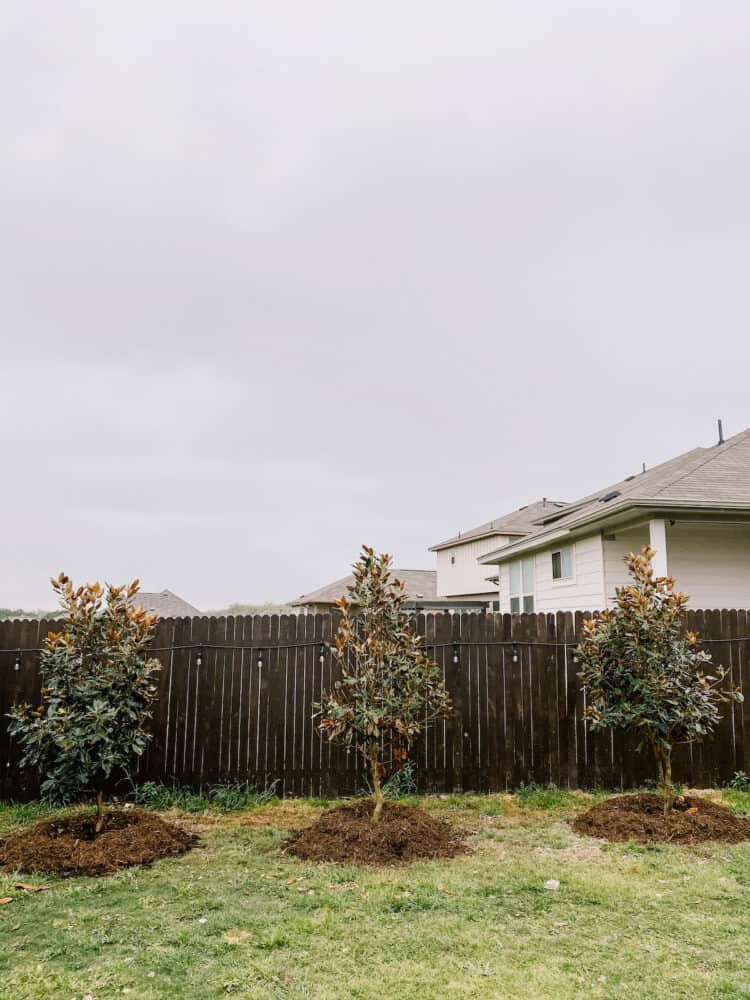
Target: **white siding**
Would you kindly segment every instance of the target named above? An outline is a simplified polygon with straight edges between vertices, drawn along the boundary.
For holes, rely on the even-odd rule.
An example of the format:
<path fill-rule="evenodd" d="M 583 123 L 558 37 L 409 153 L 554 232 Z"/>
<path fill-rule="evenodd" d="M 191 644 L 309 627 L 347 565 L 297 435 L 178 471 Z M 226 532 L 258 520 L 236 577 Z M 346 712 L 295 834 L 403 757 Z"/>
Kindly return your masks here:
<path fill-rule="evenodd" d="M 750 608 L 750 525 L 667 523 L 667 572 L 674 577 L 678 588 L 689 596 L 689 608 Z M 615 539 L 604 541 L 605 580 L 608 603 L 612 604 L 616 587 L 624 585 L 630 579 L 623 559 L 629 552 L 640 552 L 644 544 L 649 543 L 649 527 L 646 523 L 636 528 L 616 532 Z"/>
<path fill-rule="evenodd" d="M 485 579 L 496 574 L 497 567 L 489 565 L 480 565 L 477 561 L 479 557 L 508 543 L 508 536 L 493 536 L 488 538 L 468 541 L 437 552 L 437 596 L 442 597 L 450 597 L 454 598 L 480 596 L 486 596 L 488 600 L 496 599 L 496 588 Z M 451 557 L 455 557 L 455 563 L 451 563 Z"/>
<path fill-rule="evenodd" d="M 694 524 L 679 523 L 667 527 L 667 558 L 669 575 L 675 577 L 678 589 L 690 596 L 690 608 L 715 609 L 750 608 L 750 525 Z"/>
<path fill-rule="evenodd" d="M 604 595 L 604 578 L 602 544 L 599 533 L 567 544 L 573 549 L 573 577 L 569 580 L 552 580 L 552 553 L 561 547 L 560 543 L 534 554 L 535 570 L 535 612 L 546 612 L 595 610 L 603 607 Z M 500 607 L 503 612 L 510 612 L 509 575 L 509 562 L 500 566 Z"/>
<path fill-rule="evenodd" d="M 605 592 L 609 607 L 613 604 L 616 587 L 625 585 L 630 578 L 625 563 L 625 559 L 630 552 L 640 553 L 644 545 L 649 543 L 649 528 L 647 523 L 637 527 L 615 532 L 615 537 L 603 541 L 605 576 Z"/>

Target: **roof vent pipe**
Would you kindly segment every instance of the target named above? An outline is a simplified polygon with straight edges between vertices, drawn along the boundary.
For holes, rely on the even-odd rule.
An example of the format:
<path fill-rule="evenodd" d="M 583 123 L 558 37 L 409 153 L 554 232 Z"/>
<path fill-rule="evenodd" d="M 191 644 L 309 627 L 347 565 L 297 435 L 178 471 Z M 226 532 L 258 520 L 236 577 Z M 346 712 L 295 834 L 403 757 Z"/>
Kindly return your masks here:
<path fill-rule="evenodd" d="M 723 431 L 722 420 L 718 418 L 718 439 L 717 446 L 724 443 Z"/>

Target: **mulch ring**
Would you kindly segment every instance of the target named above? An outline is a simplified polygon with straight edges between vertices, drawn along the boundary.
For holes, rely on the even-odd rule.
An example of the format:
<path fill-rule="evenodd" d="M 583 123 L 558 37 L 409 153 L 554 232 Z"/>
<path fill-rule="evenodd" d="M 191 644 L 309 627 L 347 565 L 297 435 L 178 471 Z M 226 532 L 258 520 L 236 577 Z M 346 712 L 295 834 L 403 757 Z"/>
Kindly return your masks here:
<path fill-rule="evenodd" d="M 578 815 L 571 826 L 576 833 L 618 842 L 633 841 L 644 843 L 655 843 L 659 842 L 689 844 L 711 841 L 735 843 L 750 839 L 750 818 L 736 817 L 723 805 L 703 797 L 679 796 L 669 817 L 663 817 L 663 797 L 653 794 L 637 794 L 611 798 L 592 807 Z"/>
<path fill-rule="evenodd" d="M 367 864 L 389 866 L 401 865 L 419 859 L 453 857 L 470 851 L 463 841 L 464 833 L 445 822 L 434 818 L 420 809 L 390 802 L 385 803 L 380 823 L 373 823 L 371 819 L 374 805 L 371 800 L 362 800 L 325 811 L 311 826 L 295 833 L 287 843 L 287 852 L 304 860 L 319 862 L 329 861 L 350 864 Z"/>
<path fill-rule="evenodd" d="M 44 872 L 64 876 L 102 876 L 133 866 L 147 866 L 162 858 L 182 855 L 198 843 L 198 838 L 190 832 L 166 821 L 154 814 L 138 810 L 129 810 L 106 813 L 104 828 L 98 837 L 94 837 L 95 817 L 89 813 L 42 821 L 13 834 L 0 843 L 0 869 L 7 871 Z"/>

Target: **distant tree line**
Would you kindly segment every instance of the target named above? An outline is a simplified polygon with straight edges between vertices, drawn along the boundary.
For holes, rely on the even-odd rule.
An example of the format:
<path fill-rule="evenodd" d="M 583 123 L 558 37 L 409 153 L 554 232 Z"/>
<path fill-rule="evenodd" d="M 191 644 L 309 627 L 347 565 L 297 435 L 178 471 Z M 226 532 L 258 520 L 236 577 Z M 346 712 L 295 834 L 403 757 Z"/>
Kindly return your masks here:
<path fill-rule="evenodd" d="M 41 609 L 30 610 L 20 609 L 0 608 L 0 620 L 21 619 L 48 619 L 55 618 L 60 616 L 60 612 Z"/>
<path fill-rule="evenodd" d="M 289 614 L 296 613 L 299 609 L 295 608 L 288 604 L 264 603 L 266 604 L 253 604 L 233 603 L 227 607 L 220 609 L 213 610 L 206 612 L 210 616 L 232 616 L 266 614 Z"/>
<path fill-rule="evenodd" d="M 206 612 L 210 616 L 232 616 L 266 614 L 290 614 L 295 613 L 299 610 L 288 604 L 267 603 L 263 604 L 253 604 L 233 603 L 227 607 Z M 61 616 L 61 612 L 57 610 L 40 609 L 0 608 L 0 620 L 23 619 L 53 619 Z"/>

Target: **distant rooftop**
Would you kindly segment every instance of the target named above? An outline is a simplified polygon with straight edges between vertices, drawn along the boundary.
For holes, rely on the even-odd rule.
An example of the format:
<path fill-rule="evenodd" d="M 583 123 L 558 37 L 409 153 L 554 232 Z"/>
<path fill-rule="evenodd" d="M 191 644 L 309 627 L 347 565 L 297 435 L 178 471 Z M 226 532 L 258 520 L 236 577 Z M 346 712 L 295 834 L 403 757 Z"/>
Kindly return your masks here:
<path fill-rule="evenodd" d="M 131 603 L 143 608 L 150 613 L 157 614 L 160 618 L 197 617 L 201 616 L 202 612 L 169 590 L 165 590 L 158 592 L 151 592 L 139 591 Z"/>
<path fill-rule="evenodd" d="M 599 520 L 610 512 L 618 512 L 634 506 L 673 509 L 721 510 L 725 512 L 750 509 L 750 429 L 710 447 L 698 447 L 642 472 L 635 473 L 563 507 L 558 511 L 540 512 L 524 538 L 519 538 L 506 547 L 481 557 L 480 562 L 486 564 L 542 542 L 548 534 Z"/>
<path fill-rule="evenodd" d="M 408 601 L 434 601 L 436 597 L 436 571 L 429 570 L 392 569 L 392 576 L 405 584 Z M 303 595 L 291 602 L 291 606 L 298 607 L 315 604 L 335 604 L 342 596 L 346 596 L 348 587 L 354 584 L 354 576 L 350 574 L 315 591 Z"/>
<path fill-rule="evenodd" d="M 533 530 L 539 518 L 553 514 L 567 506 L 565 502 L 552 500 L 545 498 L 498 517 L 477 527 L 459 533 L 451 538 L 432 546 L 429 551 L 436 551 L 465 542 L 495 535 L 503 536 L 508 535 L 525 535 Z"/>

